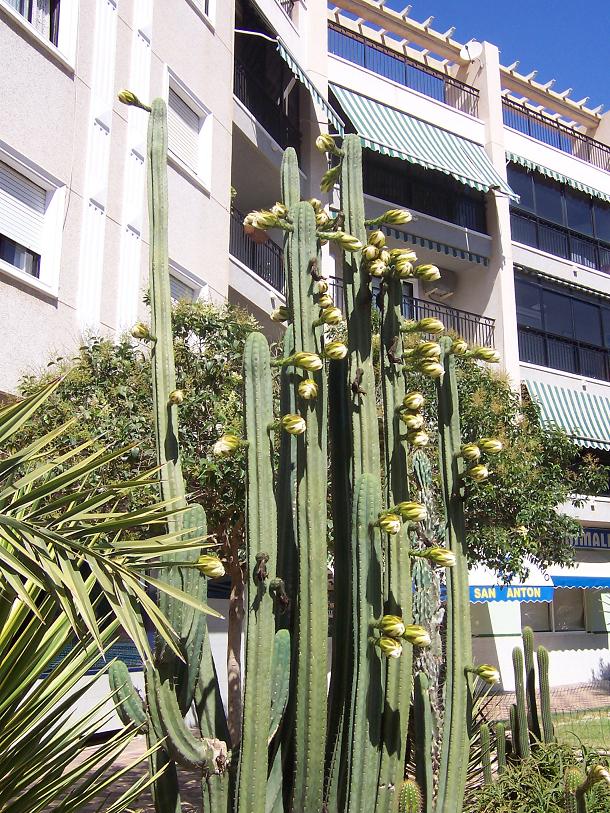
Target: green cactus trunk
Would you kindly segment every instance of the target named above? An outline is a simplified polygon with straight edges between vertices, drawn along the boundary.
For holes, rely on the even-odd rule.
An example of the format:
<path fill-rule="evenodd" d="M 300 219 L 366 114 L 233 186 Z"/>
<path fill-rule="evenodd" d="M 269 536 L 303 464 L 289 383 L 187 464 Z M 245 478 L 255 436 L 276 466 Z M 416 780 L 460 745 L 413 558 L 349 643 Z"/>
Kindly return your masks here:
<path fill-rule="evenodd" d="M 433 735 L 433 723 L 429 692 L 430 688 L 427 676 L 420 671 L 415 678 L 414 705 L 414 715 L 415 733 L 414 742 L 416 773 L 416 779 L 422 795 L 422 813 L 432 813 L 434 788 L 432 757 Z"/>
<path fill-rule="evenodd" d="M 438 416 L 440 460 L 443 494 L 447 525 L 446 546 L 455 554 L 456 564 L 447 571 L 447 609 L 445 702 L 438 790 L 436 806 L 437 813 L 453 813 L 461 805 L 464 795 L 469 752 L 471 693 L 467 670 L 472 664 L 468 575 L 462 490 L 463 464 L 460 456 L 461 438 L 456 377 L 454 356 L 450 352 L 452 342 L 448 337 L 441 339 L 441 359 L 445 372 L 438 388 Z"/>
<path fill-rule="evenodd" d="M 526 696 L 528 712 L 528 722 L 531 732 L 537 740 L 541 740 L 541 732 L 538 718 L 536 692 L 536 684 L 534 662 L 534 634 L 532 628 L 525 626 L 522 631 L 525 669 L 526 687 Z"/>
<path fill-rule="evenodd" d="M 272 461 L 273 447 L 269 429 L 273 421 L 273 399 L 269 349 L 267 339 L 261 333 L 251 333 L 244 350 L 245 434 L 247 442 L 247 596 L 246 649 L 242 733 L 237 790 L 237 813 L 248 813 L 253 810 L 263 810 L 265 805 L 268 767 L 268 730 L 271 711 L 271 674 L 275 627 L 272 597 L 268 586 L 275 580 L 277 533 Z"/>
<path fill-rule="evenodd" d="M 490 733 L 489 726 L 485 723 L 481 723 L 479 732 L 481 753 L 481 761 L 483 772 L 484 785 L 490 785 L 492 781 L 491 752 L 490 737 Z"/>
<path fill-rule="evenodd" d="M 548 652 L 544 647 L 540 646 L 537 651 L 538 670 L 540 686 L 540 709 L 542 725 L 542 730 L 543 742 L 548 743 L 553 742 L 555 738 L 554 735 L 551 710 L 550 690 L 549 677 L 549 659 Z"/>
<path fill-rule="evenodd" d="M 498 722 L 495 726 L 497 762 L 498 776 L 504 773 L 506 769 L 506 727 L 504 723 Z"/>
<path fill-rule="evenodd" d="M 518 754 L 522 759 L 528 757 L 530 753 L 529 730 L 527 722 L 527 718 L 524 683 L 524 662 L 523 653 L 521 649 L 517 647 L 513 651 L 512 656 L 515 682 L 517 720 L 517 734 L 518 732 L 517 746 Z"/>

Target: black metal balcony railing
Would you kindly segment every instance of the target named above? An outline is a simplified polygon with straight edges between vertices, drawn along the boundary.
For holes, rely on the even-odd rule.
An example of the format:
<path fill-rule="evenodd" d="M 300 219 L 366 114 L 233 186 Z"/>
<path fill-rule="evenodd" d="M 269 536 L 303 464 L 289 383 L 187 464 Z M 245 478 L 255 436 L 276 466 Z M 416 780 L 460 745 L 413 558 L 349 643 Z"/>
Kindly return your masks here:
<path fill-rule="evenodd" d="M 289 17 L 291 17 L 295 4 L 295 0 L 278 0 L 279 4 L 283 9 Z"/>
<path fill-rule="evenodd" d="M 580 265 L 610 274 L 610 245 L 591 237 L 587 237 L 583 235 L 524 212 L 511 210 L 511 230 L 513 240 L 539 249 L 555 256 L 567 259 Z"/>
<path fill-rule="evenodd" d="M 505 125 L 562 151 L 579 158 L 606 171 L 610 171 L 610 147 L 588 136 L 525 107 L 509 99 L 503 99 L 503 119 Z"/>
<path fill-rule="evenodd" d="M 333 23 L 329 23 L 329 52 L 400 84 L 444 103 L 461 111 L 474 116 L 478 115 L 479 94 L 478 90 L 443 73 L 418 62 Z"/>
<path fill-rule="evenodd" d="M 231 211 L 230 226 L 230 241 L 229 248 L 230 254 L 240 261 L 280 293 L 284 292 L 285 278 L 283 264 L 283 251 L 279 246 L 269 239 L 264 243 L 260 244 L 244 233 L 243 222 L 244 216 L 235 209 Z"/>
<path fill-rule="evenodd" d="M 491 318 L 458 309 L 442 304 L 417 298 L 405 293 L 402 299 L 402 313 L 405 318 L 417 320 L 432 317 L 437 318 L 443 322 L 446 330 L 454 332 L 462 337 L 471 345 L 494 347 L 495 339 L 495 320 Z M 343 282 L 341 278 L 329 277 L 329 291 L 335 303 L 343 310 Z M 375 288 L 375 284 L 372 291 L 375 295 Z M 374 295 L 373 303 L 377 303 Z"/>
<path fill-rule="evenodd" d="M 234 94 L 248 109 L 262 126 L 283 149 L 292 145 L 299 153 L 300 141 L 300 128 L 287 117 L 276 100 L 269 96 L 264 84 L 255 77 L 253 71 L 248 69 L 236 56 L 234 66 Z"/>
<path fill-rule="evenodd" d="M 603 348 L 563 337 L 526 326 L 519 325 L 518 333 L 519 357 L 521 361 L 597 379 L 610 381 L 610 351 Z"/>

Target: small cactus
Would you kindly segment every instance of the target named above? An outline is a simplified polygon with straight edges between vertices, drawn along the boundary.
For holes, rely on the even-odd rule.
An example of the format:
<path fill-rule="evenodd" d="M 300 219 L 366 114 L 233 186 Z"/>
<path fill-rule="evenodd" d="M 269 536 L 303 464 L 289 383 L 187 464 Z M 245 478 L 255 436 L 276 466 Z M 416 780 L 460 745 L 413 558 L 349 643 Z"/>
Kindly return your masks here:
<path fill-rule="evenodd" d="M 414 780 L 405 780 L 402 785 L 400 790 L 399 797 L 398 813 L 421 813 L 422 809 L 422 796 L 419 788 L 417 784 Z"/>

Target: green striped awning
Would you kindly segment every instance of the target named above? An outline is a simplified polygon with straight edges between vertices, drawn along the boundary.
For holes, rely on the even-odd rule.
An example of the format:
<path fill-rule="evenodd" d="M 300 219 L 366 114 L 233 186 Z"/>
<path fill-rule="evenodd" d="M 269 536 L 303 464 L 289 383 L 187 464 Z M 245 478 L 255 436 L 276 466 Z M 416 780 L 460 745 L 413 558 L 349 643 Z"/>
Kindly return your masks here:
<path fill-rule="evenodd" d="M 340 118 L 327 101 L 318 90 L 305 71 L 299 64 L 286 47 L 282 41 L 278 39 L 277 44 L 277 49 L 280 55 L 284 60 L 294 75 L 305 87 L 311 95 L 315 103 L 321 108 L 328 119 L 341 135 L 344 131 L 344 124 Z"/>
<path fill-rule="evenodd" d="M 467 250 L 455 247 L 429 238 L 411 234 L 382 224 L 381 228 L 387 235 L 411 244 L 420 246 L 448 256 L 451 256 L 486 266 L 489 266 L 489 259 L 486 257 Z"/>
<path fill-rule="evenodd" d="M 610 398 L 587 392 L 559 387 L 528 378 L 525 382 L 531 398 L 539 405 L 541 419 L 544 424 L 561 428 L 573 438 L 574 442 L 583 447 L 610 450 Z"/>
<path fill-rule="evenodd" d="M 531 170 L 535 171 L 560 183 L 567 185 L 588 195 L 610 203 L 610 195 L 587 185 L 528 159 L 508 151 L 506 154 L 507 162 L 517 164 Z"/>
<path fill-rule="evenodd" d="M 361 137 L 363 146 L 389 156 L 398 158 L 450 175 L 462 183 L 480 191 L 486 192 L 493 188 L 499 189 L 515 200 L 519 199 L 495 169 L 482 146 L 443 129 L 337 85 L 330 83 L 330 87 Z"/>

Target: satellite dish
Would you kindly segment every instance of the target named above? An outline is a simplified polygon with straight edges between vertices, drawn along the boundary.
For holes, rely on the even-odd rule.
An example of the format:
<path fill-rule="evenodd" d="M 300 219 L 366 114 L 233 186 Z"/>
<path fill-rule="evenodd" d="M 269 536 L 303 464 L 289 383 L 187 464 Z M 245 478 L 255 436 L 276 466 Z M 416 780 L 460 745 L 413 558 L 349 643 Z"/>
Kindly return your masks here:
<path fill-rule="evenodd" d="M 469 62 L 473 61 L 481 56 L 483 49 L 482 45 L 480 42 L 473 40 L 462 47 L 460 51 L 460 58 L 465 62 Z"/>

